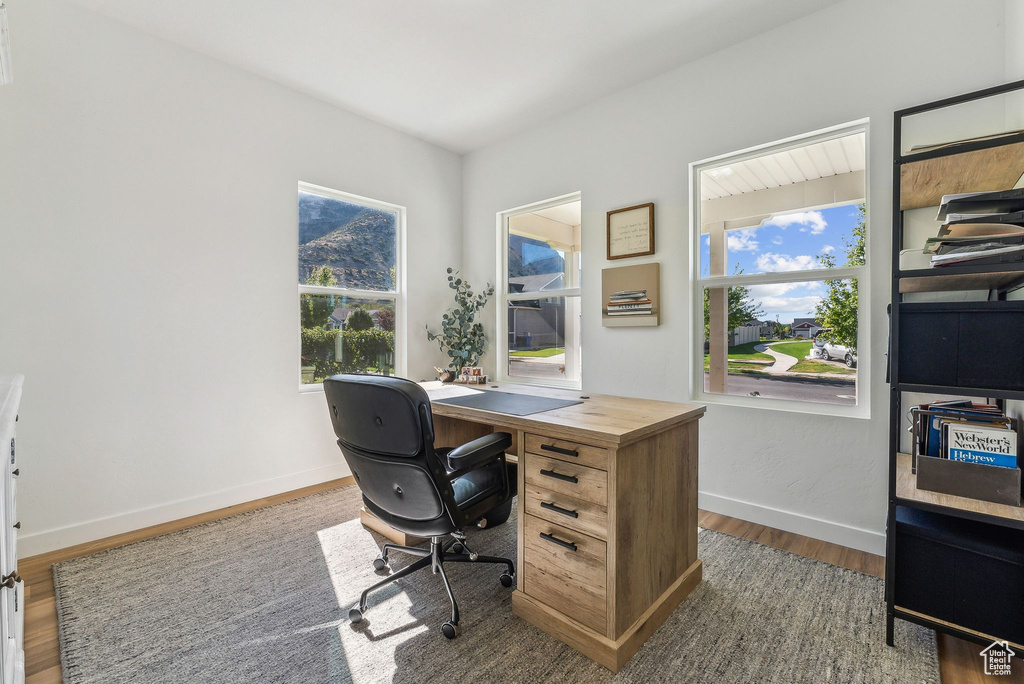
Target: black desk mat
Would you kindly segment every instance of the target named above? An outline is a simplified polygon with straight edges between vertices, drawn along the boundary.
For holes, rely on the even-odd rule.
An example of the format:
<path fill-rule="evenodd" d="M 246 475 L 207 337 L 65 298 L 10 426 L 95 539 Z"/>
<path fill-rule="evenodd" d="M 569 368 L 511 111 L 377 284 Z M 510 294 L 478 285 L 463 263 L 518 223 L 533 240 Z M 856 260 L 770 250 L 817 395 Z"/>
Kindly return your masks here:
<path fill-rule="evenodd" d="M 476 394 L 433 400 L 433 403 L 441 403 L 480 409 L 510 415 L 522 416 L 584 403 L 578 400 L 568 400 L 539 396 L 493 391 L 482 391 Z"/>

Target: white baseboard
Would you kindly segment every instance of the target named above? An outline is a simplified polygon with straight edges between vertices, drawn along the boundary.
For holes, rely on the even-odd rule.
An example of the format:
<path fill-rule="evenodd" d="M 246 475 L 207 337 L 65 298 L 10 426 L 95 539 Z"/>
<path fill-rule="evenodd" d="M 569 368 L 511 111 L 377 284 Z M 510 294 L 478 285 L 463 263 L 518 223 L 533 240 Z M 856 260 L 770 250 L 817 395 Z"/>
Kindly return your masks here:
<path fill-rule="evenodd" d="M 239 486 L 110 516 L 82 522 L 67 526 L 19 536 L 18 543 L 18 556 L 23 558 L 179 519 L 341 478 L 351 474 L 343 462 L 332 465 Z"/>
<path fill-rule="evenodd" d="M 712 512 L 802 535 L 879 555 L 885 555 L 885 533 L 867 530 L 747 502 L 705 492 L 699 492 L 698 500 L 700 508 Z"/>
<path fill-rule="evenodd" d="M 115 515 L 25 535 L 18 538 L 19 557 L 23 558 L 183 518 L 344 477 L 350 474 L 346 466 L 339 463 L 320 468 L 287 475 Z M 700 491 L 698 504 L 702 509 L 880 555 L 885 554 L 885 534 L 836 523 Z"/>

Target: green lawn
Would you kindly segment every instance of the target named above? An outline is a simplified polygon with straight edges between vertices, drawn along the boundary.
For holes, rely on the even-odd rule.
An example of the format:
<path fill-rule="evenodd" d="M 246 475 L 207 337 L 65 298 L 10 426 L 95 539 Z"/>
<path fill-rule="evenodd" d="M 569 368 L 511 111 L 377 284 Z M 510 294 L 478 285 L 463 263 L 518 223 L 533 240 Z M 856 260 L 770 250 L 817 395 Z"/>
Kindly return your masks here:
<path fill-rule="evenodd" d="M 564 353 L 565 348 L 551 347 L 549 348 L 542 348 L 526 350 L 513 351 L 509 353 L 510 356 L 519 357 L 532 357 L 545 358 Z"/>
<path fill-rule="evenodd" d="M 774 361 L 773 357 L 764 353 L 755 351 L 755 347 L 764 342 L 752 342 L 730 347 L 728 350 L 728 358 L 740 360 L 757 360 Z"/>
<path fill-rule="evenodd" d="M 769 364 L 760 364 L 736 362 L 730 361 L 728 364 L 728 373 L 763 373 Z M 704 360 L 704 370 L 709 372 L 710 368 L 709 355 L 705 355 Z"/>
<path fill-rule="evenodd" d="M 785 342 L 773 345 L 772 349 L 777 352 L 795 357 L 799 361 L 803 360 L 809 354 L 813 343 L 809 340 L 796 342 Z"/>
<path fill-rule="evenodd" d="M 790 370 L 790 372 L 801 373 L 828 373 L 843 374 L 847 375 L 856 374 L 856 369 L 846 367 L 828 363 L 821 361 L 806 360 L 796 363 Z"/>

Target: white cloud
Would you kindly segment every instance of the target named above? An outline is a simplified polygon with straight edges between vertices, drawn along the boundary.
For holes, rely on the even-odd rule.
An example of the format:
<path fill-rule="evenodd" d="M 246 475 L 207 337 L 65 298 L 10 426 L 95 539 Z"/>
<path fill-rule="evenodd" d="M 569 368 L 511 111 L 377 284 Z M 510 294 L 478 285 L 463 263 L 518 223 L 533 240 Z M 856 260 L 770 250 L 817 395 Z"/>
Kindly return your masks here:
<path fill-rule="evenodd" d="M 760 224 L 764 226 L 773 225 L 784 229 L 792 225 L 799 225 L 802 232 L 809 232 L 814 235 L 821 234 L 827 228 L 827 223 L 820 211 L 806 211 L 787 214 L 774 215 Z"/>
<path fill-rule="evenodd" d="M 800 313 L 810 315 L 814 310 L 821 297 L 813 296 L 807 296 L 805 297 L 766 297 L 760 301 L 761 306 L 766 312 L 779 313 Z"/>
<path fill-rule="evenodd" d="M 781 236 L 777 236 L 772 239 L 772 243 L 775 245 L 779 245 L 783 244 L 783 239 Z"/>
<path fill-rule="evenodd" d="M 765 272 L 773 272 L 807 270 L 819 267 L 816 258 L 810 255 L 799 255 L 794 257 L 784 254 L 779 254 L 767 252 L 758 256 L 756 263 L 758 269 Z"/>
<path fill-rule="evenodd" d="M 751 298 L 755 300 L 782 295 L 795 289 L 801 287 L 805 283 L 777 283 L 775 284 L 752 285 L 749 288 Z"/>
<path fill-rule="evenodd" d="M 757 251 L 759 247 L 759 242 L 755 239 L 756 235 L 756 229 L 741 229 L 727 232 L 727 249 L 731 251 Z"/>
<path fill-rule="evenodd" d="M 830 254 L 834 252 L 836 248 L 834 246 L 830 245 L 826 245 L 822 247 L 822 252 L 825 254 Z"/>

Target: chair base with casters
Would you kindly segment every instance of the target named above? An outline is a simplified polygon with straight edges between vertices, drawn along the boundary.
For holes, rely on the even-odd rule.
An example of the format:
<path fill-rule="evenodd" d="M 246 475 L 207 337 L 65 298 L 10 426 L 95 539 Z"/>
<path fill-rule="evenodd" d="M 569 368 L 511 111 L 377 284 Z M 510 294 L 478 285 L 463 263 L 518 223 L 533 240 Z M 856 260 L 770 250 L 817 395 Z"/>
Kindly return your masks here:
<path fill-rule="evenodd" d="M 429 549 L 385 543 L 380 554 L 373 562 L 374 570 L 381 571 L 390 568 L 389 553 L 395 551 L 418 557 L 413 563 L 397 571 L 363 591 L 357 604 L 349 610 L 349 619 L 354 623 L 361 622 L 367 609 L 367 601 L 369 594 L 415 572 L 427 568 L 440 576 L 451 603 L 451 618 L 441 625 L 441 631 L 446 638 L 453 639 L 459 635 L 459 609 L 451 585 L 444 568 L 444 563 L 461 562 L 505 565 L 506 569 L 498 578 L 503 587 L 510 588 L 515 584 L 515 565 L 510 559 L 476 554 L 470 550 L 463 535 L 457 532 L 446 542 L 442 536 L 432 536 Z"/>
<path fill-rule="evenodd" d="M 404 379 L 382 376 L 341 374 L 324 380 L 324 389 L 338 443 L 360 489 L 366 510 L 384 523 L 405 534 L 431 539 L 429 549 L 387 543 L 374 563 L 375 570 L 387 570 L 389 552 L 394 551 L 414 556 L 417 560 L 363 591 L 357 604 L 348 612 L 352 622 L 362 622 L 369 593 L 427 567 L 440 576 L 451 603 L 451 618 L 440 627 L 449 640 L 458 636 L 459 615 L 458 606 L 444 568 L 445 563 L 463 562 L 505 565 L 505 570 L 499 579 L 506 588 L 515 583 L 515 565 L 510 559 L 476 554 L 468 548 L 463 531 L 469 526 L 490 527 L 508 520 L 516 490 L 515 464 L 507 463 L 504 452 L 512 445 L 510 433 L 494 432 L 454 448 L 435 447 L 430 401 L 422 387 Z"/>

